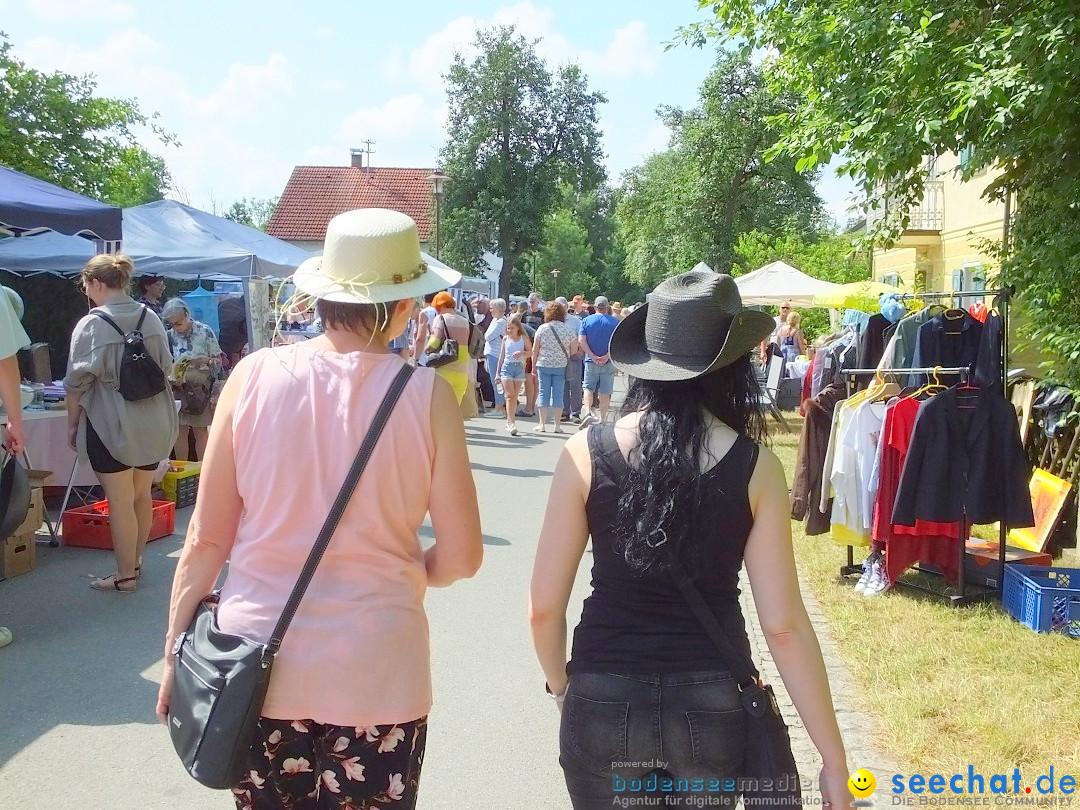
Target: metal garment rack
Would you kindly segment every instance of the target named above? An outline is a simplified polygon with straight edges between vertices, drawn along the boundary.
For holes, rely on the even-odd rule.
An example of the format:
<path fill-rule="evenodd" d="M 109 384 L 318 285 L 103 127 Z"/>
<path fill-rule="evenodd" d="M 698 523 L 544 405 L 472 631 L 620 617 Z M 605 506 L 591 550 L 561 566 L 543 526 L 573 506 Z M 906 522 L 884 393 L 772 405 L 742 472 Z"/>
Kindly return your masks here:
<path fill-rule="evenodd" d="M 971 526 L 964 512 L 961 528 L 961 537 L 958 543 L 958 593 L 947 595 L 915 583 L 897 581 L 895 585 L 922 592 L 948 601 L 953 607 L 1000 598 L 1004 581 L 1008 528 L 1004 519 L 999 524 L 999 570 L 996 588 L 978 586 L 978 591 L 969 593 L 965 570 L 967 541 Z M 910 294 L 896 295 L 897 300 L 936 300 L 994 296 L 994 306 L 1002 320 L 1002 336 L 1000 350 L 1000 394 L 1007 396 L 1009 345 L 1009 303 L 1015 288 L 1009 286 L 997 289 L 957 292 Z M 971 367 L 920 367 L 886 369 L 880 370 L 883 375 L 891 373 L 959 375 L 966 384 L 974 373 Z M 847 545 L 847 565 L 841 567 L 841 576 L 862 573 L 862 566 L 854 563 L 854 547 Z M 860 375 L 877 375 L 879 369 L 844 369 L 843 373 L 851 384 Z M 919 567 L 915 569 L 923 573 L 935 573 Z M 1003 436 L 1001 441 L 1008 441 L 1009 437 Z"/>

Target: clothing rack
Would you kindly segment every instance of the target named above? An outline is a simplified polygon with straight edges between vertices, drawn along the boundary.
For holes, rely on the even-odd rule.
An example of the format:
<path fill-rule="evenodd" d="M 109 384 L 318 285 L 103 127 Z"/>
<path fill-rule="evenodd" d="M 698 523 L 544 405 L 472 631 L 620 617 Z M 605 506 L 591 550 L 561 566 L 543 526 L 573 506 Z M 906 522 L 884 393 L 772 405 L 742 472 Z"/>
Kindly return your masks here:
<path fill-rule="evenodd" d="M 998 558 L 999 570 L 996 588 L 981 588 L 975 592 L 969 592 L 965 569 L 967 542 L 971 526 L 964 516 L 958 551 L 958 582 L 957 594 L 947 595 L 915 583 L 899 581 L 893 584 L 946 600 L 954 607 L 1001 598 L 1004 582 L 1008 528 L 1004 520 L 1000 521 Z M 1009 302 L 1016 289 L 1011 285 L 995 289 L 933 293 L 905 293 L 894 296 L 898 300 L 919 300 L 928 301 L 959 298 L 994 297 L 994 306 L 1002 320 L 1002 335 L 1000 351 L 1000 394 L 1007 398 L 1009 343 Z M 882 375 L 900 372 L 911 374 L 937 374 L 960 375 L 962 384 L 966 384 L 973 375 L 973 368 L 920 367 L 885 369 L 881 370 Z M 847 565 L 840 568 L 842 577 L 862 572 L 862 566 L 855 564 L 853 546 L 847 545 Z M 879 369 L 845 369 L 841 372 L 848 377 L 849 387 L 859 375 L 878 375 Z M 923 573 L 931 573 L 920 567 L 915 569 Z M 1007 441 L 1009 437 L 1002 437 L 1002 441 Z"/>

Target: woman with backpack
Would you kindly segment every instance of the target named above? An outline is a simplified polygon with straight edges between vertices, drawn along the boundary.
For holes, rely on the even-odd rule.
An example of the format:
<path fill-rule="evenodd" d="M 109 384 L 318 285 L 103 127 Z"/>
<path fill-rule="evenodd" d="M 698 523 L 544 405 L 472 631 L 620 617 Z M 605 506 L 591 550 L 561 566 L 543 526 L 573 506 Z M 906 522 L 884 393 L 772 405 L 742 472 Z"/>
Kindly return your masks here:
<path fill-rule="evenodd" d="M 175 446 L 176 460 L 189 460 L 189 433 L 193 434 L 196 457 L 201 462 L 205 454 L 213 411 L 211 396 L 216 375 L 221 368 L 221 349 L 214 331 L 207 325 L 194 320 L 187 305 L 182 299 L 172 298 L 163 307 L 163 318 L 168 328 L 168 337 L 175 366 L 173 381 L 177 399 L 181 401 L 179 434 Z"/>
<path fill-rule="evenodd" d="M 72 336 L 68 371 L 65 381 L 70 447 L 91 464 L 107 497 L 116 571 L 89 583 L 93 589 L 133 593 L 141 570 L 141 556 L 149 535 L 152 513 L 151 487 L 159 463 L 168 457 L 177 436 L 177 413 L 167 378 L 173 365 L 165 330 L 158 316 L 128 295 L 134 267 L 130 258 L 121 254 L 101 254 L 91 259 L 82 271 L 81 286 L 92 306 L 90 313 L 79 321 Z"/>

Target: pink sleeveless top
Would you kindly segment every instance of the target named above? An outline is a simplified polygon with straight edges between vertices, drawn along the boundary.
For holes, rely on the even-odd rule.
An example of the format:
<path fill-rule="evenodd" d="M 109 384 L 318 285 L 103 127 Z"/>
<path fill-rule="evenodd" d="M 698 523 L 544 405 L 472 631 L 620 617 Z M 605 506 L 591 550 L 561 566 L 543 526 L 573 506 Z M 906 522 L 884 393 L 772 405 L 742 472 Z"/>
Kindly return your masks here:
<path fill-rule="evenodd" d="M 427 513 L 434 448 L 430 425 L 430 408 L 435 372 L 418 368 L 401 396 L 298 610 L 277 657 L 262 714 L 273 719 L 312 720 L 326 724 L 360 726 L 407 722 L 428 714 L 431 704 L 428 626 L 423 603 L 427 581 L 422 549 L 417 532 Z M 383 397 L 404 361 L 392 354 L 314 352 L 303 344 L 259 351 L 250 360 L 248 382 L 237 404 L 233 424 L 237 484 L 244 506 L 218 613 L 222 630 L 267 641 Z"/>

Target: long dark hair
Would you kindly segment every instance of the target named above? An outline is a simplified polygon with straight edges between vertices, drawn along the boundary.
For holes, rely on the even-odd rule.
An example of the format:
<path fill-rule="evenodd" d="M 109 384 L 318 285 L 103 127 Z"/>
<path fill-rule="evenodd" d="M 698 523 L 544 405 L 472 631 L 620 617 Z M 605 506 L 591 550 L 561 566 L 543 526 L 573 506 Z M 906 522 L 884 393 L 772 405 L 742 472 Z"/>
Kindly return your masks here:
<path fill-rule="evenodd" d="M 717 372 L 690 381 L 670 382 L 633 379 L 621 414 L 640 412 L 639 442 L 631 452 L 630 471 L 619 505 L 621 550 L 628 565 L 641 573 L 664 570 L 668 552 L 657 545 L 665 538 L 688 563 L 694 559 L 696 537 L 684 536 L 685 527 L 692 524 L 699 497 L 697 482 L 702 472 L 702 457 L 708 452 L 706 412 L 738 432 L 760 443 L 766 434 L 764 417 L 756 402 L 760 387 L 748 354 Z"/>

